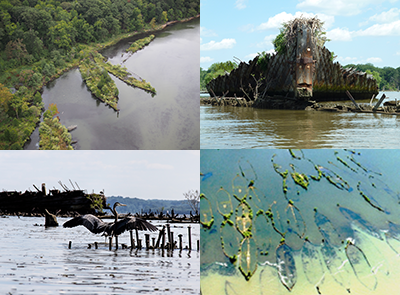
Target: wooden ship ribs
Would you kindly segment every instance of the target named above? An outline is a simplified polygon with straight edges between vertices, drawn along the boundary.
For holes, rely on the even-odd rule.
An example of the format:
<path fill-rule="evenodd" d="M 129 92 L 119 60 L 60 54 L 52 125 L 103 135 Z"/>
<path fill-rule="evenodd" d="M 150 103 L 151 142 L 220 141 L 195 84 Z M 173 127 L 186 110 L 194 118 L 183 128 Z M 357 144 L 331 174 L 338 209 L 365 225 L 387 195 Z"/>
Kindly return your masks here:
<path fill-rule="evenodd" d="M 244 97 L 248 100 L 256 100 L 252 106 L 257 106 L 257 98 L 259 102 L 273 96 L 281 96 L 305 102 L 316 101 L 349 100 L 345 90 L 350 92 L 353 97 L 358 100 L 369 99 L 378 94 L 378 89 L 376 81 L 371 75 L 351 68 L 344 68 L 337 62 L 333 62 L 332 54 L 325 46 L 321 47 L 310 37 L 314 34 L 310 28 L 305 25 L 297 27 L 297 40 L 283 53 L 267 54 L 263 56 L 259 55 L 248 62 L 241 62 L 236 69 L 212 80 L 206 86 L 210 96 Z M 254 94 L 257 84 L 261 85 L 258 90 L 258 97 Z"/>
<path fill-rule="evenodd" d="M 56 189 L 47 191 L 44 183 L 43 185 L 41 190 L 34 186 L 37 191 L 27 191 L 23 192 L 13 191 L 4 191 L 0 192 L 0 212 L 3 214 L 25 214 L 38 213 L 43 214 L 46 208 L 50 212 L 61 214 L 65 214 L 78 212 L 79 214 L 96 213 L 96 210 L 100 210 L 106 206 L 106 197 L 102 194 L 88 194 L 83 190 L 77 189 L 69 190 L 66 186 L 61 184 L 63 188 L 63 192 Z"/>

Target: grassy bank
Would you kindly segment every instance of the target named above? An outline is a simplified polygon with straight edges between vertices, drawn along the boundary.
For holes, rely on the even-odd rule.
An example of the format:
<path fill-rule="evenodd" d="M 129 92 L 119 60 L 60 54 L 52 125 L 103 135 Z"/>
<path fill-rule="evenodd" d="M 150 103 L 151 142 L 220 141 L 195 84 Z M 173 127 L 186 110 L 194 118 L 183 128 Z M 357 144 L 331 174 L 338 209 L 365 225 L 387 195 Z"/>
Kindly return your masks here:
<path fill-rule="evenodd" d="M 132 43 L 130 47 L 125 51 L 129 52 L 134 53 L 140 50 L 149 44 L 155 37 L 154 35 L 150 35 L 149 37 L 143 38 Z"/>

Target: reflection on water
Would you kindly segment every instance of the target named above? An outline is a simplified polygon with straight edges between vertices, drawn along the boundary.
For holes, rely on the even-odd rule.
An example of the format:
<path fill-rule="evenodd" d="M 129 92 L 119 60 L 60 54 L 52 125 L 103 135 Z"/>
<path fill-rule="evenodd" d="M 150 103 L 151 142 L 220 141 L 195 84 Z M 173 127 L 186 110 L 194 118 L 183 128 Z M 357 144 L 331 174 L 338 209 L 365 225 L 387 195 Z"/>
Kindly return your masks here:
<path fill-rule="evenodd" d="M 123 40 L 103 53 L 110 58 L 111 63 L 124 65 L 132 72 L 149 82 L 156 90 L 158 94 L 154 96 L 140 89 L 131 87 L 111 75 L 119 90 L 118 113 L 93 97 L 82 80 L 79 70 L 73 69 L 45 87 L 42 96 L 46 109 L 51 102 L 57 104 L 61 121 L 65 126 L 78 125 L 77 129 L 71 133 L 73 140 L 78 140 L 75 149 L 199 149 L 200 144 L 199 133 L 199 103 L 197 95 L 199 84 L 199 18 L 189 22 L 175 25 L 162 32 L 156 33 L 156 38 L 146 47 L 133 55 L 127 54 L 125 50 L 133 40 Z M 30 144 L 26 149 L 37 149 L 38 135 L 35 133 Z M 134 38 L 145 37 L 141 35 Z"/>
<path fill-rule="evenodd" d="M 271 110 L 222 106 L 217 107 L 209 106 L 200 106 L 200 128 L 201 148 L 209 149 L 216 148 L 349 148 L 397 148 L 400 137 L 398 130 L 400 126 L 400 116 L 377 114 L 345 113 L 281 110 Z M 399 92 L 385 92 L 391 100 L 400 99 Z"/>
<path fill-rule="evenodd" d="M 44 222 L 44 218 L 24 218 L 11 217 L 1 218 L 0 237 L 2 242 L 0 250 L 0 289 L 3 294 L 25 294 L 29 293 L 40 294 L 124 294 L 144 293 L 155 294 L 199 294 L 199 252 L 195 251 L 170 252 L 158 250 L 136 250 L 132 251 L 122 249 L 109 251 L 107 246 L 104 242 L 104 237 L 96 236 L 83 227 L 67 229 L 61 227 L 53 228 L 47 228 L 33 225 Z M 187 241 L 187 226 L 170 226 L 175 235 L 183 233 L 183 241 Z M 192 225 L 192 243 L 199 239 L 199 225 Z M 124 234 L 119 237 L 119 242 L 129 244 L 129 234 Z M 88 243 L 99 242 L 99 249 L 88 249 Z M 68 250 L 68 241 L 72 241 L 72 248 Z M 68 219 L 59 218 L 61 224 Z M 152 233 L 151 237 L 157 237 L 157 233 Z M 162 223 L 153 222 L 157 227 Z M 191 247 L 196 249 L 195 244 Z"/>
<path fill-rule="evenodd" d="M 202 294 L 277 294 L 387 294 L 396 293 L 397 279 L 400 274 L 400 185 L 397 172 L 400 161 L 400 150 L 201 150 L 201 208 L 201 282 Z"/>

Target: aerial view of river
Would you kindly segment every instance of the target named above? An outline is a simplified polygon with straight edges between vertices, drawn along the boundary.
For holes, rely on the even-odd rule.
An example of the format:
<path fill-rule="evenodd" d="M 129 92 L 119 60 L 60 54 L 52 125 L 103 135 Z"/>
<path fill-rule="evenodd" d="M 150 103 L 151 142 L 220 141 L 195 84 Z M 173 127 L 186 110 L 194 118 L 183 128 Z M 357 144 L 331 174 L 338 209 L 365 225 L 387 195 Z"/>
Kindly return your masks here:
<path fill-rule="evenodd" d="M 81 226 L 74 228 L 52 227 L 46 228 L 38 224 L 44 223 L 44 218 L 11 216 L 1 218 L 0 236 L 2 243 L 0 251 L 0 268 L 1 294 L 137 294 L 141 293 L 152 294 L 200 294 L 200 274 L 199 269 L 200 255 L 196 247 L 196 242 L 199 238 L 199 224 L 191 224 L 192 230 L 192 251 L 184 250 L 165 251 L 159 250 L 132 250 L 128 249 L 108 250 L 104 237 L 93 234 Z M 187 245 L 187 224 L 171 225 L 171 230 L 177 236 L 183 234 L 183 244 Z M 129 233 L 124 233 L 119 238 L 119 243 L 129 244 Z M 160 229 L 165 222 L 150 221 Z M 58 218 L 59 223 L 63 224 L 68 218 Z M 92 245 L 96 240 L 99 244 L 99 248 L 95 249 Z M 158 233 L 151 233 L 151 237 L 157 238 Z M 68 247 L 69 241 L 73 242 L 70 250 Z M 143 239 L 142 232 L 138 235 Z M 92 247 L 88 248 L 90 242 Z"/>
<path fill-rule="evenodd" d="M 292 295 L 340 295 L 351 294 L 374 295 L 397 294 L 400 274 L 400 183 L 398 179 L 398 168 L 400 164 L 400 150 L 370 149 L 307 149 L 303 150 L 267 149 L 221 149 L 217 150 L 201 150 L 201 248 L 201 290 L 203 295 L 225 294 Z"/>
<path fill-rule="evenodd" d="M 346 113 L 281 110 L 260 109 L 226 106 L 207 106 L 200 106 L 200 133 L 201 149 L 213 149 L 226 148 L 230 149 L 271 148 L 393 148 L 399 148 L 400 135 L 398 131 L 400 127 L 400 117 L 391 115 L 363 113 Z M 400 100 L 400 92 L 380 92 L 379 97 L 385 93 L 389 100 Z"/>
<path fill-rule="evenodd" d="M 77 125 L 77 129 L 72 132 L 72 139 L 78 141 L 74 149 L 162 149 L 166 150 L 175 149 L 199 149 L 200 144 L 199 133 L 199 103 L 198 99 L 199 79 L 199 46 L 200 22 L 198 18 L 188 22 L 175 24 L 162 31 L 154 33 L 156 37 L 148 46 L 133 55 L 125 51 L 133 41 L 147 36 L 144 34 L 138 35 L 120 42 L 102 52 L 114 64 L 120 64 L 127 67 L 129 71 L 150 83 L 158 93 L 154 96 L 140 89 L 131 87 L 111 75 L 119 90 L 119 98 L 118 105 L 120 109 L 119 114 L 93 97 L 83 81 L 78 69 L 71 70 L 46 86 L 42 95 L 46 110 L 50 103 L 55 103 L 58 107 L 61 123 L 66 126 Z M 39 139 L 37 130 L 32 134 L 30 143 L 25 149 L 37 149 Z"/>

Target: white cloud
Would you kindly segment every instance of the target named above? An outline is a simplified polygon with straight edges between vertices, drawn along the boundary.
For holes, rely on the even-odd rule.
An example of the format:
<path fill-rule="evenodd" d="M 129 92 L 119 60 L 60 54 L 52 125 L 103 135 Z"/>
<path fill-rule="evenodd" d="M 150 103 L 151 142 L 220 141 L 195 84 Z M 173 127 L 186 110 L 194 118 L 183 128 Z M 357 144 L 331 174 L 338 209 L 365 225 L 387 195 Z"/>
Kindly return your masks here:
<path fill-rule="evenodd" d="M 375 64 L 380 63 L 383 61 L 382 58 L 376 57 L 365 58 L 351 57 L 343 57 L 339 56 L 335 59 L 338 61 L 343 65 L 352 64 L 363 64 L 370 63 Z"/>
<path fill-rule="evenodd" d="M 374 22 L 381 23 L 388 23 L 393 22 L 399 19 L 400 11 L 400 9 L 398 8 L 393 8 L 388 11 L 380 13 L 381 14 L 376 14 L 370 17 L 369 20 Z"/>
<path fill-rule="evenodd" d="M 233 48 L 236 43 L 236 40 L 234 39 L 224 39 L 219 42 L 213 41 L 200 45 L 200 50 L 206 51 L 209 50 L 213 50 L 228 49 Z"/>
<path fill-rule="evenodd" d="M 346 28 L 336 28 L 327 32 L 326 37 L 327 35 L 327 38 L 333 41 L 351 41 L 352 39 L 352 32 L 351 32 Z"/>
<path fill-rule="evenodd" d="M 206 56 L 208 57 L 200 57 L 200 63 L 205 63 L 212 62 L 214 59 L 210 57 Z"/>
<path fill-rule="evenodd" d="M 235 7 L 240 10 L 246 8 L 246 2 L 249 0 L 237 0 L 235 4 Z"/>
<path fill-rule="evenodd" d="M 389 23 L 380 24 L 376 24 L 364 30 L 360 30 L 354 33 L 354 35 L 361 36 L 396 36 L 400 35 L 400 20 Z"/>
<path fill-rule="evenodd" d="M 277 35 L 275 34 L 271 34 L 273 35 L 269 35 L 265 37 L 264 38 L 262 42 L 257 44 L 257 47 L 263 47 L 268 46 L 269 48 L 272 44 L 273 39 L 274 40 Z"/>
<path fill-rule="evenodd" d="M 352 15 L 356 15 L 361 13 L 363 8 L 378 1 L 374 0 L 303 0 L 303 1 L 296 6 L 296 7 L 300 9 L 316 11 L 333 15 L 343 15 L 347 16 Z"/>
<path fill-rule="evenodd" d="M 255 58 L 258 54 L 259 53 L 253 53 L 246 55 L 244 58 L 247 60 L 251 60 Z"/>
<path fill-rule="evenodd" d="M 213 30 L 205 28 L 206 27 L 200 27 L 200 36 L 207 37 L 214 37 L 218 35 L 213 31 Z"/>
<path fill-rule="evenodd" d="M 334 22 L 334 16 L 322 14 L 318 14 L 318 15 L 312 13 L 300 12 L 296 12 L 294 15 L 290 13 L 282 12 L 270 18 L 269 18 L 267 22 L 261 24 L 256 28 L 259 30 L 263 30 L 279 28 L 282 26 L 282 23 L 287 22 L 297 17 L 303 16 L 304 17 L 313 17 L 317 16 L 320 19 L 325 22 L 325 28 L 329 28 Z"/>
<path fill-rule="evenodd" d="M 373 64 L 382 62 L 382 59 L 378 57 L 370 57 L 372 58 L 367 58 L 367 62 L 369 63 L 373 63 Z"/>
<path fill-rule="evenodd" d="M 399 51 L 395 53 L 397 54 L 395 55 L 400 55 L 400 51 Z"/>

